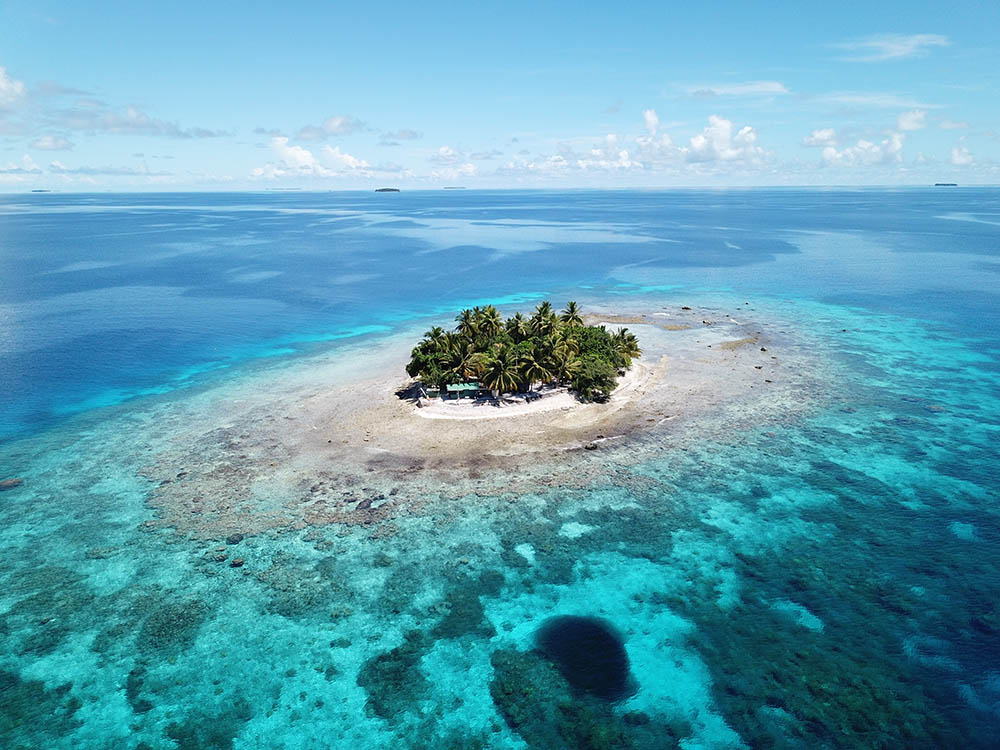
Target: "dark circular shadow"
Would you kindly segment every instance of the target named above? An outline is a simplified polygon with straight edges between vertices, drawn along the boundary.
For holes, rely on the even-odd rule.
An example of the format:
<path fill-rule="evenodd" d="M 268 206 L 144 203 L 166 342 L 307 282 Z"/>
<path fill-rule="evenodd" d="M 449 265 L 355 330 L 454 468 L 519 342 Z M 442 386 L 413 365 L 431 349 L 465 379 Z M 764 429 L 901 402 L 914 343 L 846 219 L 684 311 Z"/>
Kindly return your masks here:
<path fill-rule="evenodd" d="M 611 623 L 603 618 L 575 616 L 556 616 L 544 621 L 536 633 L 536 647 L 551 660 L 574 689 L 608 701 L 620 700 L 636 692 L 637 685 L 631 677 L 629 661 L 624 645 L 624 640 Z"/>

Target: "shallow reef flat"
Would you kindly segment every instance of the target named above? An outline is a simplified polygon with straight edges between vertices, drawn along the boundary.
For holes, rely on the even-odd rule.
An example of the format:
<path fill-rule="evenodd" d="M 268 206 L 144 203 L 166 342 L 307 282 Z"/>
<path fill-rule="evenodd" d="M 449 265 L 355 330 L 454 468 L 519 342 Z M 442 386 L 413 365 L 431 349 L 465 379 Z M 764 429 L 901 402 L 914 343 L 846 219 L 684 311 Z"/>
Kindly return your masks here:
<path fill-rule="evenodd" d="M 984 505 L 993 478 L 986 460 L 997 414 L 988 411 L 989 381 L 973 377 L 949 397 L 933 384 L 952 377 L 962 343 L 941 358 L 908 355 L 932 336 L 916 324 L 817 307 L 743 304 L 598 308 L 595 317 L 637 332 L 645 355 L 633 389 L 606 404 L 471 421 L 424 419 L 397 392 L 412 331 L 254 372 L 180 395 L 136 402 L 3 447 L 3 462 L 25 481 L 0 495 L 5 566 L 0 584 L 0 745 L 13 748 L 493 748 L 990 747 L 989 705 L 998 697 L 987 666 L 1000 626 L 992 594 L 1000 569 L 976 549 L 1000 539 L 1000 522 Z M 605 694 L 536 645 L 551 617 L 598 618 L 620 636 L 626 660 L 612 647 L 619 689 Z M 961 455 L 947 449 L 965 435 Z"/>
<path fill-rule="evenodd" d="M 350 373 L 338 375 L 327 362 L 315 362 L 269 379 L 264 386 L 252 381 L 237 389 L 228 386 L 205 394 L 182 416 L 166 414 L 161 418 L 181 423 L 169 442 L 140 473 L 154 484 L 149 500 L 158 516 L 149 523 L 208 538 L 280 528 L 343 524 L 377 525 L 404 515 L 441 514 L 442 503 L 428 504 L 428 496 L 518 495 L 543 487 L 584 487 L 618 468 L 643 460 L 643 447 L 683 449 L 710 425 L 734 435 L 746 427 L 803 413 L 823 398 L 819 375 L 822 360 L 793 338 L 777 332 L 778 324 L 734 319 L 737 310 L 678 310 L 629 316 L 644 349 L 643 355 L 606 404 L 580 403 L 567 394 L 555 397 L 558 409 L 543 401 L 517 406 L 439 404 L 437 412 L 460 411 L 462 419 L 431 419 L 408 398 L 401 397 L 409 382 L 402 370 L 407 352 L 396 338 L 366 352 Z"/>

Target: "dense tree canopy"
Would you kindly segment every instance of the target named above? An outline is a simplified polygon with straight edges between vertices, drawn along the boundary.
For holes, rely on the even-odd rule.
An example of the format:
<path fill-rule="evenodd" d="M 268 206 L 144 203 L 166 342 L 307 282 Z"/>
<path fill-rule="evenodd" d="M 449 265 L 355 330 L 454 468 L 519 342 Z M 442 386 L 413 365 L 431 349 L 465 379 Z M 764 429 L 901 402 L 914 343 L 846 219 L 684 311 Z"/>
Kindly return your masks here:
<path fill-rule="evenodd" d="M 456 316 L 456 328 L 450 333 L 438 327 L 431 328 L 412 351 L 406 373 L 433 387 L 443 387 L 448 384 L 476 381 L 498 393 L 530 390 L 535 384 L 555 381 L 569 385 L 586 400 L 604 400 L 614 388 L 618 372 L 631 366 L 632 359 L 641 355 L 636 337 L 625 328 L 612 333 L 603 326 L 585 326 L 577 304 L 571 301 L 558 315 L 547 300 L 539 304 L 529 318 L 519 313 L 505 320 L 493 305 L 464 310 Z"/>

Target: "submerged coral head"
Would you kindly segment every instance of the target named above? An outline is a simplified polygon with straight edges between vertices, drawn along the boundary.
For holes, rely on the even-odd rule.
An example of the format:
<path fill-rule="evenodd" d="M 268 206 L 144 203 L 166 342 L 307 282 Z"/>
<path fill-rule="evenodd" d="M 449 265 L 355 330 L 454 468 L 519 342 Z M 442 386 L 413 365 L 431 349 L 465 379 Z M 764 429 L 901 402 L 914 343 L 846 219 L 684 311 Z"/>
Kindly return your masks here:
<path fill-rule="evenodd" d="M 601 618 L 577 616 L 558 616 L 547 619 L 539 628 L 536 634 L 536 645 L 557 667 L 573 688 L 608 701 L 620 700 L 636 692 L 637 686 L 630 673 L 629 662 L 622 637 L 610 622 Z"/>

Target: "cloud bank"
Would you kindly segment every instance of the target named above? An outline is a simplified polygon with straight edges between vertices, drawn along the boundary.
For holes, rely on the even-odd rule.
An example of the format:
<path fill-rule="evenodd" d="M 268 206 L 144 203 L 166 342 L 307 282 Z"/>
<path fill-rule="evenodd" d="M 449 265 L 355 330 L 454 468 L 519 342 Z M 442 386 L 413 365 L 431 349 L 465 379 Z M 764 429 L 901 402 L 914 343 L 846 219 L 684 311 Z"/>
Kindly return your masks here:
<path fill-rule="evenodd" d="M 839 59 L 854 62 L 876 62 L 926 56 L 932 48 L 949 46 L 951 42 L 946 36 L 938 34 L 928 34 L 885 34 L 875 35 L 834 45 L 835 47 L 853 53 Z"/>

